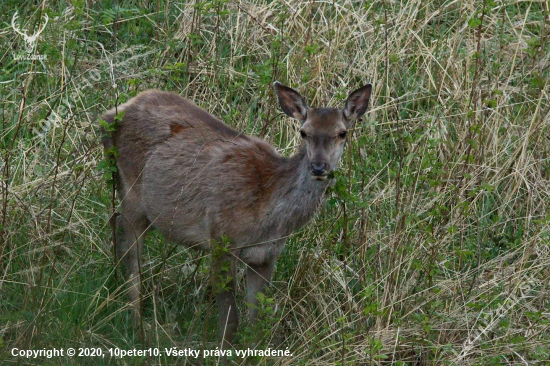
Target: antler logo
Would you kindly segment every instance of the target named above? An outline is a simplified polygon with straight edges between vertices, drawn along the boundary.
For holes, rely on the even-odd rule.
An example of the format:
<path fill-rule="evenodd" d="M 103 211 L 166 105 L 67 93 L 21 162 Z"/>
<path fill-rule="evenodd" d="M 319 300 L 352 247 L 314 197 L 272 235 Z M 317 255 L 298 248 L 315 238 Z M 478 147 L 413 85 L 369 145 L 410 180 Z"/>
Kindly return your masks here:
<path fill-rule="evenodd" d="M 47 14 L 44 14 L 44 18 L 38 31 L 31 36 L 28 35 L 25 29 L 21 30 L 19 26 L 16 23 L 18 16 L 18 11 L 13 15 L 11 25 L 15 32 L 23 37 L 26 44 L 26 52 L 29 54 L 33 52 L 37 40 L 39 36 L 47 25 L 49 19 Z"/>

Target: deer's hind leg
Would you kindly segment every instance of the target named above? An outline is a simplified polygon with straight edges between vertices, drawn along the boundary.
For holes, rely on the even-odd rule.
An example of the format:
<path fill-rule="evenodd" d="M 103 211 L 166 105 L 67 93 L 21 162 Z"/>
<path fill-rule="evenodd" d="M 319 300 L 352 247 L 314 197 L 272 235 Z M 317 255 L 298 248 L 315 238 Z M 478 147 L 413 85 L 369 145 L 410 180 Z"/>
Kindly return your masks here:
<path fill-rule="evenodd" d="M 149 225 L 149 222 L 142 207 L 139 188 L 127 190 L 121 188 L 121 213 L 117 218 L 117 259 L 124 264 L 126 276 L 126 280 L 129 290 L 130 304 L 132 308 L 132 315 L 134 326 L 139 326 L 142 313 L 142 298 L 141 293 L 142 289 L 141 280 L 141 258 L 144 242 L 145 235 Z"/>

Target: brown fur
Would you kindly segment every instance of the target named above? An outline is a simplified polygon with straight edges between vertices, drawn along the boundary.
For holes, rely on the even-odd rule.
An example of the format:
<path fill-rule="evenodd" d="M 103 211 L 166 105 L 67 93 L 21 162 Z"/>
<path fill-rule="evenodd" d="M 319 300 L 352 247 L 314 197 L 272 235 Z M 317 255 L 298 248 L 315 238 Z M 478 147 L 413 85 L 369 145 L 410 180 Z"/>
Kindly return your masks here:
<path fill-rule="evenodd" d="M 121 214 L 116 221 L 121 230 L 118 240 L 118 254 L 124 261 L 130 286 L 130 297 L 135 307 L 134 320 L 140 317 L 140 260 L 145 232 L 151 227 L 159 229 L 169 241 L 208 250 L 212 241 L 227 236 L 232 242 L 228 258 L 231 262 L 231 280 L 226 291 L 217 295 L 220 312 L 220 326 L 225 335 L 226 342 L 231 342 L 238 323 L 237 310 L 233 292 L 237 258 L 247 264 L 248 303 L 257 304 L 256 295 L 270 279 L 277 259 L 283 248 L 286 237 L 307 223 L 316 211 L 328 183 L 327 175 L 312 175 L 312 164 L 318 161 L 323 163 L 327 172 L 336 167 L 341 156 L 345 139 L 338 135 L 352 124 L 345 116 L 353 114 L 355 110 L 319 109 L 309 108 L 298 93 L 292 89 L 276 83 L 275 87 L 284 112 L 302 121 L 302 129 L 307 135 L 298 153 L 290 158 L 281 157 L 267 142 L 237 132 L 188 100 L 176 94 L 152 90 L 144 92 L 118 108 L 124 115 L 115 135 L 102 139 L 105 147 L 116 146 L 120 154 L 117 160 L 119 175 L 119 195 L 121 199 Z M 101 117 L 110 123 L 114 121 L 115 111 L 111 110 Z M 369 94 L 356 96 L 354 102 L 367 103 Z M 258 314 L 256 308 L 250 308 L 250 319 L 254 322 Z"/>
<path fill-rule="evenodd" d="M 171 124 L 170 127 L 171 135 L 173 136 L 184 131 L 186 128 L 190 128 L 189 126 L 185 126 L 178 124 Z"/>

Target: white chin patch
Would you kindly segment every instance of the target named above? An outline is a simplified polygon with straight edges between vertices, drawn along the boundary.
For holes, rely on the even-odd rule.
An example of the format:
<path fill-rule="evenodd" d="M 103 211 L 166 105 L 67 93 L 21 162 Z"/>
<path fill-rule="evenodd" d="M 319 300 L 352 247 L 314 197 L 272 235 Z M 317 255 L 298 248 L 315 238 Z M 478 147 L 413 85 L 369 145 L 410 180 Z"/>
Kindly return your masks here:
<path fill-rule="evenodd" d="M 323 181 L 327 179 L 327 176 L 315 176 L 314 179 L 318 181 Z"/>

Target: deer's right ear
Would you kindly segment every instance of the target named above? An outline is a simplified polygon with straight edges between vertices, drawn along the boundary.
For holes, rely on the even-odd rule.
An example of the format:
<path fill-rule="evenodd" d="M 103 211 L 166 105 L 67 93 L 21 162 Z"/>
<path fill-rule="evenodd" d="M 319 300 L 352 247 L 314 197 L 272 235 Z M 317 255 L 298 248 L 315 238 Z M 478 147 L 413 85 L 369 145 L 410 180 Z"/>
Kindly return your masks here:
<path fill-rule="evenodd" d="M 303 123 L 306 119 L 308 106 L 302 96 L 295 90 L 280 83 L 281 82 L 276 81 L 273 85 L 279 101 L 279 103 L 283 111 L 289 116 L 299 120 Z"/>

